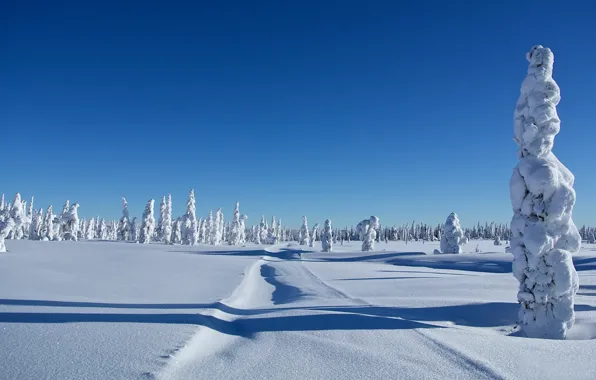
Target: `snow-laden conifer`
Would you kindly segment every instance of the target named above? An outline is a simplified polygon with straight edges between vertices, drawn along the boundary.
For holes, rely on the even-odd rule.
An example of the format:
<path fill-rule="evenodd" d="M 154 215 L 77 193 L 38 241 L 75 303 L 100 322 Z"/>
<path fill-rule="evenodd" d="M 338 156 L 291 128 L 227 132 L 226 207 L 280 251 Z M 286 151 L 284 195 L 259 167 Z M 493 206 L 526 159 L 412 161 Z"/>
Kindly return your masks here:
<path fill-rule="evenodd" d="M 332 251 L 333 243 L 332 230 L 331 219 L 326 219 L 325 224 L 321 239 L 322 245 L 322 251 L 325 252 L 330 252 Z"/>
<path fill-rule="evenodd" d="M 572 219 L 572 213 L 576 198 L 574 187 L 574 176 L 557 158 L 552 152 L 555 136 L 559 133 L 560 125 L 556 107 L 560 100 L 560 89 L 552 77 L 554 56 L 550 49 L 537 45 L 526 54 L 529 64 L 527 75 L 523 82 L 514 115 L 514 139 L 519 147 L 518 157 L 520 161 L 514 170 L 510 182 L 510 195 L 514 214 L 511 224 L 511 249 L 513 253 L 513 273 L 520 284 L 517 298 L 520 303 L 519 324 L 528 337 L 564 339 L 574 323 L 574 298 L 579 287 L 579 280 L 571 256 L 580 250 L 581 238 Z"/>
<path fill-rule="evenodd" d="M 462 253 L 463 234 L 458 217 L 456 213 L 451 213 L 447 218 L 444 225 L 442 237 L 440 243 L 440 249 L 442 253 Z"/>
<path fill-rule="evenodd" d="M 150 199 L 147 204 L 145 209 L 143 213 L 143 217 L 140 231 L 139 242 L 143 244 L 148 244 L 151 240 L 154 233 L 155 226 L 154 209 L 154 200 Z"/>
<path fill-rule="evenodd" d="M 375 216 L 371 216 L 367 225 L 363 240 L 362 247 L 362 251 L 373 251 L 375 246 L 375 242 L 377 234 L 376 229 L 379 228 L 379 218 Z"/>
<path fill-rule="evenodd" d="M 310 234 L 309 234 L 307 217 L 303 215 L 303 220 L 302 225 L 299 232 L 299 244 L 302 245 L 307 245 L 310 239 Z"/>
<path fill-rule="evenodd" d="M 240 240 L 241 236 L 241 225 L 239 207 L 239 202 L 236 202 L 234 210 L 230 234 L 229 245 L 237 245 L 241 244 Z"/>
<path fill-rule="evenodd" d="M 118 225 L 117 238 L 118 240 L 125 241 L 131 240 L 131 225 L 127 201 L 125 197 L 122 197 L 122 215 Z"/>

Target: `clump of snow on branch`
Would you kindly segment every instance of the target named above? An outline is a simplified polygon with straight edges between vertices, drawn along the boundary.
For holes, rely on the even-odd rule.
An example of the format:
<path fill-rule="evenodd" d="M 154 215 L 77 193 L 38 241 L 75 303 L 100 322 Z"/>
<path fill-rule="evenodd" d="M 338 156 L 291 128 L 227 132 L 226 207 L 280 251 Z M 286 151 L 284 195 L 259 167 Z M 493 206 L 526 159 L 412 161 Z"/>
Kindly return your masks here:
<path fill-rule="evenodd" d="M 529 65 L 527 75 L 523 82 L 514 115 L 514 139 L 519 147 L 519 162 L 513 172 L 510 182 L 510 195 L 513 210 L 511 248 L 514 256 L 513 273 L 519 283 L 518 299 L 520 303 L 519 322 L 522 329 L 528 337 L 564 339 L 574 323 L 574 298 L 579 286 L 578 276 L 573 265 L 572 254 L 579 251 L 581 238 L 572 219 L 572 212 L 576 197 L 573 187 L 575 177 L 557 158 L 552 152 L 555 137 L 561 127 L 556 108 L 560 100 L 560 89 L 552 77 L 554 56 L 550 49 L 536 45 L 527 54 Z"/>

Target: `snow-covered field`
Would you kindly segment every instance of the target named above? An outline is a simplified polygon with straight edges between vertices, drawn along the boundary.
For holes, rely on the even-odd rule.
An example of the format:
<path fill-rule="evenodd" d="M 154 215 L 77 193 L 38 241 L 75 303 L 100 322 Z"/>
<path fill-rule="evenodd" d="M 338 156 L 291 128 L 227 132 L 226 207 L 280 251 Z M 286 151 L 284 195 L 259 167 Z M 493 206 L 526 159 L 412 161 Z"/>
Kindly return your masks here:
<path fill-rule="evenodd" d="M 474 251 L 477 245 L 481 253 L 430 255 L 439 243 L 377 243 L 375 252 L 360 252 L 360 241 L 338 245 L 329 253 L 301 251 L 299 246 L 172 246 L 157 244 L 144 245 L 118 242 L 51 242 L 8 240 L 8 252 L 0 255 L 0 379 L 404 379 L 411 378 L 470 379 L 493 378 L 522 379 L 596 379 L 596 306 L 596 246 L 585 245 L 574 260 L 581 284 L 575 307 L 577 321 L 565 341 L 522 338 L 515 327 L 519 307 L 516 298 L 518 283 L 511 273 L 511 255 L 491 241 L 473 241 L 464 246 L 464 252 Z"/>

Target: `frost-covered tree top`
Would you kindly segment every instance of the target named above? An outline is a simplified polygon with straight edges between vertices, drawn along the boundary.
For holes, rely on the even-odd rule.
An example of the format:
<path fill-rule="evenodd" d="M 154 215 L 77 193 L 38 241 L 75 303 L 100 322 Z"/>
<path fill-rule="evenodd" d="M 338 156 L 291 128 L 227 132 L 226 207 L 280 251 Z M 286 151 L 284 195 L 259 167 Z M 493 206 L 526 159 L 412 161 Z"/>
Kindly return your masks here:
<path fill-rule="evenodd" d="M 521 329 L 530 337 L 563 339 L 574 322 L 574 298 L 579 286 L 578 276 L 573 265 L 572 254 L 579 251 L 581 239 L 576 227 L 572 220 L 572 211 L 575 203 L 574 176 L 557 158 L 552 152 L 555 137 L 560 129 L 560 121 L 557 114 L 556 107 L 560 99 L 560 91 L 552 77 L 554 57 L 550 49 L 536 45 L 525 55 L 529 62 L 528 73 L 523 82 L 514 115 L 514 139 L 518 145 L 520 162 L 514 170 L 510 182 L 510 196 L 514 214 L 511 224 L 511 250 L 514 256 L 513 273 L 520 284 L 518 298 L 521 305 L 519 315 Z"/>
<path fill-rule="evenodd" d="M 445 221 L 443 232 L 440 243 L 440 248 L 443 253 L 461 253 L 462 249 L 463 239 L 464 239 L 463 234 L 458 217 L 456 213 L 451 213 L 447 218 L 446 223 Z"/>

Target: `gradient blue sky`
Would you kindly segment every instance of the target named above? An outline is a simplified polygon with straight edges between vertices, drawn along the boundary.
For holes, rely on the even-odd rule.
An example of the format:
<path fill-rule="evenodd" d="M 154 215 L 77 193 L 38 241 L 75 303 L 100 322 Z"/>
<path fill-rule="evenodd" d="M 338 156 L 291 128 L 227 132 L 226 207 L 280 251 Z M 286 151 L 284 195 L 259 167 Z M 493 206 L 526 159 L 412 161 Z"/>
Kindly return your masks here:
<path fill-rule="evenodd" d="M 596 224 L 596 181 L 594 176 L 596 57 L 596 3 L 592 1 L 531 2 L 327 1 L 41 1 L 0 1 L 0 127 L 3 163 L 0 169 L 0 192 L 37 196 L 37 206 L 60 208 L 65 198 L 79 202 L 82 216 L 120 217 L 120 196 L 128 197 L 132 214 L 140 216 L 147 199 L 172 193 L 175 215 L 183 213 L 189 188 L 196 188 L 198 216 L 222 206 L 228 218 L 237 199 L 252 225 L 261 215 L 282 217 L 285 223 L 298 227 L 304 213 L 312 223 L 332 218 L 336 225 L 350 225 L 374 213 L 386 224 L 422 221 L 437 223 L 455 210 L 464 225 L 486 220 L 509 222 L 511 215 L 508 181 L 517 156 L 513 137 L 512 114 L 527 67 L 524 54 L 534 43 L 550 47 L 555 53 L 555 78 L 563 92 L 559 112 L 563 125 L 555 144 L 555 154 L 576 174 L 576 224 Z"/>

